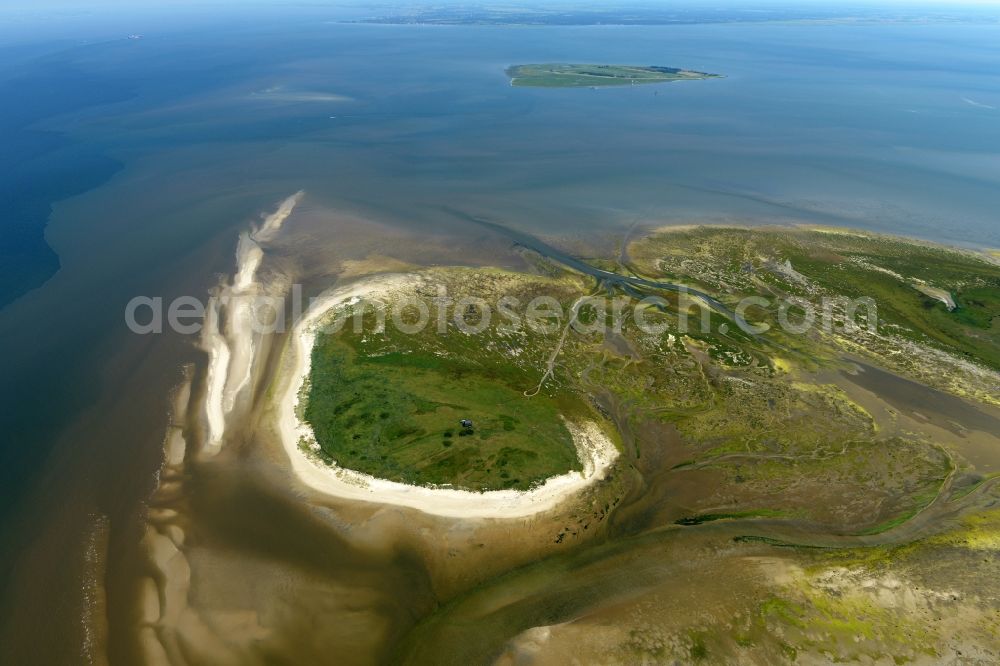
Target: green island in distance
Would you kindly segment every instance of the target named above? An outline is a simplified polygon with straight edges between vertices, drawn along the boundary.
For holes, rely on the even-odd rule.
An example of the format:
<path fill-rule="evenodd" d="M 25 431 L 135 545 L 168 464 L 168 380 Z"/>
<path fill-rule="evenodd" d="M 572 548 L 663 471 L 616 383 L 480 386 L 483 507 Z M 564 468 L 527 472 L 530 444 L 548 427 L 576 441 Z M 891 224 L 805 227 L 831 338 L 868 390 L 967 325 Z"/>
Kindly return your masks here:
<path fill-rule="evenodd" d="M 697 80 L 711 78 L 721 78 L 721 75 L 664 66 L 646 66 L 590 64 L 543 63 L 510 66 L 506 71 L 512 86 L 543 87 L 595 87 L 649 84 L 685 80 Z"/>

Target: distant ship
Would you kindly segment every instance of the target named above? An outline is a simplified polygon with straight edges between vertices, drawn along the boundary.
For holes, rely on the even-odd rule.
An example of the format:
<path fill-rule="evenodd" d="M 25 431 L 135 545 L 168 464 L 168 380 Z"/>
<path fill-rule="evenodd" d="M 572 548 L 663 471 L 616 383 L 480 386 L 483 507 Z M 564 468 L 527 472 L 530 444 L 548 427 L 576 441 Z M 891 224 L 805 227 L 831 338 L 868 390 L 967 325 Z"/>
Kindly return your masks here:
<path fill-rule="evenodd" d="M 139 34 L 129 34 L 128 37 L 129 40 L 138 40 L 143 38 L 143 35 Z"/>

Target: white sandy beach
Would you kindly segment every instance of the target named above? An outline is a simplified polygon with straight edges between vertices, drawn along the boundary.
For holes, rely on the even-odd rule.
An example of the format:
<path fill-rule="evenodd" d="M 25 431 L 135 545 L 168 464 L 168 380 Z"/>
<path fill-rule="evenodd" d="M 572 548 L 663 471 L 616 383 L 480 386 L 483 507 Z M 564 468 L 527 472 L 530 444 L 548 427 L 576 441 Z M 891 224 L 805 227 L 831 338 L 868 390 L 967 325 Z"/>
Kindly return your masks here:
<path fill-rule="evenodd" d="M 567 423 L 584 468 L 582 472 L 571 472 L 550 478 L 544 484 L 530 491 L 507 490 L 479 492 L 414 486 L 380 479 L 351 470 L 329 466 L 311 457 L 298 446 L 303 439 L 312 447 L 316 446 L 311 428 L 300 420 L 297 414 L 300 392 L 310 371 L 311 353 L 317 330 L 326 316 L 338 307 L 364 297 L 375 297 L 413 282 L 415 275 L 396 274 L 371 278 L 326 292 L 315 301 L 291 333 L 283 365 L 283 389 L 278 394 L 278 430 L 293 471 L 304 484 L 319 492 L 345 499 L 404 506 L 435 515 L 460 518 L 516 519 L 550 510 L 603 477 L 618 456 L 618 450 L 595 422 Z"/>
<path fill-rule="evenodd" d="M 376 478 L 362 473 L 325 464 L 299 446 L 304 440 L 313 451 L 319 449 L 310 427 L 297 417 L 300 393 L 310 371 L 311 353 L 318 325 L 339 307 L 362 298 L 382 296 L 409 286 L 421 278 L 414 274 L 391 274 L 367 278 L 326 292 L 315 300 L 291 332 L 282 364 L 275 408 L 277 430 L 294 474 L 307 486 L 322 493 L 344 499 L 404 506 L 431 514 L 459 518 L 520 518 L 550 510 L 603 477 L 619 455 L 615 446 L 595 422 L 567 422 L 584 470 L 550 477 L 545 483 L 530 491 L 509 490 L 480 492 L 414 486 Z M 273 239 L 304 195 L 301 191 L 283 201 L 275 212 L 266 217 L 259 229 L 241 235 L 237 249 L 237 265 L 231 282 L 222 285 L 215 296 L 223 314 L 209 307 L 201 342 L 210 356 L 204 410 L 208 433 L 201 452 L 212 456 L 221 449 L 227 430 L 227 421 L 237 413 L 236 404 L 251 382 L 260 341 L 250 325 L 251 296 L 265 294 L 269 286 L 260 282 L 257 273 L 265 254 L 262 244 Z"/>

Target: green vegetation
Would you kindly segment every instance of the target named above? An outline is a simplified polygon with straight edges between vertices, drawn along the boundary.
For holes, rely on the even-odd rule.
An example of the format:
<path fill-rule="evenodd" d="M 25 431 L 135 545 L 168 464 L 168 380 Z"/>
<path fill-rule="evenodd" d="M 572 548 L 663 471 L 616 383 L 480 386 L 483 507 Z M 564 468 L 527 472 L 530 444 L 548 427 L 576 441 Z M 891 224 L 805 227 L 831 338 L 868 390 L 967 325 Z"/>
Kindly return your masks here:
<path fill-rule="evenodd" d="M 758 613 L 765 628 L 784 638 L 784 643 L 792 654 L 815 652 L 823 654 L 831 661 L 877 660 L 888 653 L 900 664 L 921 657 L 934 656 L 932 634 L 919 623 L 881 605 L 867 594 L 855 592 L 845 584 L 843 592 L 837 595 L 828 594 L 827 589 L 811 586 L 809 581 L 801 580 L 789 593 L 790 598 L 773 597 L 763 602 Z M 834 587 L 831 583 L 824 581 L 827 587 Z"/>
<path fill-rule="evenodd" d="M 906 524 L 945 491 L 954 469 L 940 446 L 918 432 L 882 432 L 874 417 L 836 380 L 846 352 L 866 356 L 875 364 L 952 391 L 988 400 L 992 376 L 988 368 L 956 366 L 955 355 L 963 353 L 985 366 L 997 355 L 996 295 L 1000 268 L 969 253 L 872 235 L 793 228 L 773 229 L 698 228 L 655 235 L 630 245 L 625 269 L 608 262 L 602 266 L 653 280 L 690 284 L 733 308 L 742 296 L 765 295 L 772 305 L 748 309 L 747 318 L 773 326 L 765 335 L 749 335 L 717 311 L 706 312 L 704 330 L 697 307 L 690 309 L 685 333 L 677 293 L 642 284 L 628 293 L 619 330 L 564 330 L 565 320 L 545 333 L 522 326 L 507 331 L 496 316 L 482 334 L 464 335 L 451 323 L 442 335 L 433 324 L 417 335 L 403 335 L 390 323 L 384 333 L 375 333 L 375 314 L 365 314 L 364 335 L 345 330 L 318 338 L 304 418 L 313 426 L 323 458 L 345 467 L 404 482 L 474 489 L 525 488 L 580 465 L 565 421 L 614 415 L 657 434 L 630 439 L 632 456 L 657 455 L 667 429 L 677 444 L 669 446 L 669 473 L 692 485 L 683 514 L 671 513 L 669 522 L 693 526 L 714 520 L 765 517 L 834 526 L 843 533 L 877 535 Z M 604 288 L 539 256 L 527 257 L 544 277 L 489 270 L 447 269 L 425 271 L 403 298 L 436 294 L 440 284 L 448 293 L 482 297 L 488 304 L 510 295 L 524 304 L 536 295 L 554 296 L 564 310 L 587 293 L 606 295 Z M 875 292 L 881 326 L 877 331 L 787 333 L 779 327 L 777 305 L 787 295 L 818 303 L 825 296 L 856 298 Z M 666 305 L 636 314 L 631 307 L 644 295 L 662 296 Z M 924 307 L 932 290 L 945 290 L 959 305 L 951 311 L 940 299 Z M 666 329 L 655 333 L 639 328 L 639 316 Z M 584 307 L 580 322 L 594 323 L 602 314 Z M 928 418 L 936 418 L 937 393 L 936 403 L 919 407 Z M 835 329 L 848 315 L 835 310 Z M 460 419 L 472 419 L 474 428 L 461 428 Z"/>
<path fill-rule="evenodd" d="M 698 634 L 691 635 L 691 646 L 689 651 L 689 655 L 692 661 L 702 661 L 708 658 L 709 654 L 705 641 L 705 636 Z"/>
<path fill-rule="evenodd" d="M 438 334 L 433 325 L 419 335 L 405 335 L 389 324 L 384 333 L 372 333 L 378 324 L 371 309 L 363 315 L 362 334 L 355 333 L 349 324 L 337 333 L 319 336 L 314 347 L 305 419 L 312 427 L 324 460 L 378 477 L 418 485 L 447 485 L 468 490 L 527 489 L 549 477 L 581 468 L 572 439 L 562 417 L 593 417 L 585 403 L 572 391 L 554 391 L 527 398 L 523 392 L 538 383 L 541 364 L 530 353 L 522 365 L 503 351 L 521 346 L 517 335 L 503 336 L 495 327 L 479 336 L 466 335 L 452 327 L 446 334 Z M 513 289 L 522 288 L 528 280 L 508 274 L 507 285 Z M 539 336 L 538 351 L 545 351 L 544 336 Z M 461 427 L 462 419 L 472 420 L 472 428 Z M 560 285 L 552 284 L 553 293 L 559 293 Z"/>
<path fill-rule="evenodd" d="M 550 64 L 529 64 L 513 66 L 506 70 L 513 86 L 548 87 L 596 87 L 647 84 L 684 80 L 694 80 L 719 77 L 719 75 L 662 66 L 642 66 L 548 63 Z"/>
<path fill-rule="evenodd" d="M 825 661 L 893 661 L 897 663 L 950 661 L 956 647 L 994 641 L 998 633 L 996 597 L 991 584 L 996 577 L 1000 539 L 1000 511 L 992 507 L 969 513 L 943 531 L 906 543 L 853 548 L 795 550 L 801 564 L 787 568 L 775 595 L 762 598 L 755 617 L 750 630 L 760 640 L 780 640 L 794 646 L 799 654 L 821 655 Z"/>
<path fill-rule="evenodd" d="M 773 299 L 791 295 L 818 304 L 821 298 L 872 299 L 876 306 L 879 326 L 876 333 L 858 332 L 832 340 L 840 350 L 873 356 L 885 367 L 955 394 L 989 400 L 993 389 L 973 372 L 956 372 L 955 362 L 931 352 L 940 351 L 995 371 L 1000 369 L 1000 265 L 974 253 L 886 236 L 830 229 L 701 227 L 663 233 L 633 244 L 630 252 L 638 274 L 686 282 L 734 304 L 742 296 L 763 294 Z M 752 322 L 778 326 L 776 301 L 770 308 L 751 307 L 746 314 Z M 804 336 L 782 336 L 774 329 L 771 335 L 792 349 L 802 348 Z M 844 307 L 836 306 L 832 309 L 834 328 L 841 327 L 848 315 Z M 863 322 L 868 310 L 862 306 L 855 313 L 854 322 Z M 956 307 L 950 309 L 944 300 L 952 298 Z"/>
<path fill-rule="evenodd" d="M 592 661 L 751 663 L 821 662 L 916 663 L 948 661 L 984 646 L 995 655 L 1000 601 L 991 582 L 1000 576 L 1000 511 L 996 507 L 995 458 L 978 443 L 996 432 L 993 417 L 973 402 L 996 402 L 1000 267 L 973 253 L 863 233 L 797 228 L 744 229 L 715 227 L 664 232 L 631 243 L 619 261 L 591 260 L 600 270 L 643 278 L 626 285 L 602 275 L 600 285 L 573 278 L 553 260 L 524 251 L 531 268 L 552 278 L 522 278 L 519 295 L 557 283 L 564 305 L 589 292 L 623 298 L 621 328 L 613 331 L 567 331 L 567 335 L 530 335 L 505 344 L 500 336 L 472 342 L 471 357 L 507 344 L 511 387 L 534 386 L 548 358 L 553 372 L 542 393 L 562 409 L 588 403 L 621 426 L 626 449 L 614 479 L 626 493 L 610 502 L 590 500 L 551 528 L 553 549 L 577 545 L 500 578 L 505 602 L 499 610 L 492 583 L 453 603 L 428 626 L 447 632 L 481 613 L 477 631 L 507 623 L 482 653 L 494 655 L 529 627 L 550 627 L 553 646 L 583 644 L 592 624 L 572 622 L 576 617 L 601 617 L 600 640 L 615 645 Z M 792 334 L 779 326 L 778 305 L 789 295 L 820 305 L 824 298 L 874 298 L 881 321 L 877 330 L 845 331 L 848 311 L 835 305 L 833 327 Z M 681 301 L 663 282 L 690 285 L 723 304 L 702 315 L 693 305 L 684 331 Z M 747 319 L 772 326 L 760 335 L 748 335 L 723 313 L 746 296 L 764 296 L 770 303 L 747 310 Z M 598 519 L 614 516 L 615 538 L 587 543 Z M 594 613 L 595 585 L 614 584 L 614 601 Z M 666 599 L 700 599 L 722 611 L 691 613 L 689 603 L 664 603 Z M 664 301 L 635 314 L 636 299 L 653 295 Z M 428 338 L 424 349 L 447 356 L 455 351 Z M 640 329 L 638 315 L 666 330 Z M 599 321 L 600 313 L 585 311 L 582 322 Z M 628 628 L 615 643 L 616 622 Z M 555 600 L 549 607 L 534 603 L 543 596 Z M 463 280 L 479 289 L 483 278 Z M 937 386 L 964 399 L 928 389 Z"/>
<path fill-rule="evenodd" d="M 546 398 L 529 400 L 523 396 L 523 388 L 498 367 L 481 367 L 460 359 L 445 359 L 416 351 L 373 356 L 335 336 L 324 336 L 314 348 L 312 382 L 306 415 L 324 452 L 342 466 L 413 484 L 448 484 L 467 489 L 527 488 L 538 481 L 579 467 L 572 440 L 561 419 L 557 402 Z M 471 419 L 473 428 L 461 428 L 461 419 Z"/>

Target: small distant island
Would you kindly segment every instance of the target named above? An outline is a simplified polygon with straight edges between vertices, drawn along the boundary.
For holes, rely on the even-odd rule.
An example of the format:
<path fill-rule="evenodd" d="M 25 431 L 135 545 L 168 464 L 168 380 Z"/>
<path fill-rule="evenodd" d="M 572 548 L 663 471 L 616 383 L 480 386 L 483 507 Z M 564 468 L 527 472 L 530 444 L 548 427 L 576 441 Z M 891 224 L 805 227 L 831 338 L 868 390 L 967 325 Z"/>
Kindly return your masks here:
<path fill-rule="evenodd" d="M 670 67 L 658 66 L 546 63 L 548 64 L 528 64 L 511 66 L 506 71 L 513 86 L 548 87 L 593 87 L 616 86 L 660 83 L 682 80 L 697 80 L 709 78 L 719 78 L 721 75 Z"/>

